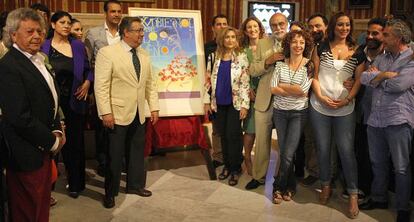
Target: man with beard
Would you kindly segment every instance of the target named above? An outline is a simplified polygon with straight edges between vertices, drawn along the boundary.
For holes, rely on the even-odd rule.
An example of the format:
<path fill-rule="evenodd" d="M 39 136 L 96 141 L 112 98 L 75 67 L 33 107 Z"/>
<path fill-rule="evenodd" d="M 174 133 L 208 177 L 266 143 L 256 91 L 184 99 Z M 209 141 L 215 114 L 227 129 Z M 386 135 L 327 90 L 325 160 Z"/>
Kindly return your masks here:
<path fill-rule="evenodd" d="M 253 179 L 244 187 L 248 190 L 255 189 L 261 185 L 264 185 L 265 179 L 270 157 L 272 122 L 273 109 L 271 105 L 272 98 L 270 90 L 270 83 L 276 61 L 284 60 L 284 57 L 282 51 L 282 41 L 287 32 L 288 25 L 288 21 L 285 15 L 281 13 L 275 13 L 270 19 L 270 25 L 273 33 L 271 37 L 262 39 L 259 40 L 253 61 L 250 65 L 249 71 L 251 76 L 254 77 L 260 76 L 260 81 L 258 85 L 255 104 L 255 119 L 256 137 L 255 156 L 253 164 Z"/>
<path fill-rule="evenodd" d="M 356 106 L 357 120 L 355 134 L 355 143 L 356 155 L 358 166 L 358 185 L 365 195 L 370 195 L 372 178 L 371 165 L 369 159 L 369 155 L 367 133 L 367 122 L 371 109 L 372 87 L 366 87 L 362 85 L 356 100 Z M 369 68 L 377 56 L 384 53 L 383 42 L 383 31 L 386 24 L 386 20 L 382 18 L 373 18 L 368 23 L 368 29 L 366 33 L 365 45 L 361 45 L 356 51 L 364 54 L 366 58 L 365 67 L 365 71 Z"/>
<path fill-rule="evenodd" d="M 305 154 L 305 166 L 308 172 L 308 176 L 302 180 L 302 185 L 306 186 L 310 186 L 318 180 L 319 176 L 319 169 L 315 146 L 311 128 L 309 121 L 305 127 L 304 134 L 302 135 L 301 142 L 297 150 L 303 149 Z M 324 15 L 316 13 L 309 17 L 308 22 L 308 26 L 312 36 L 314 40 L 315 46 L 314 51 L 319 44 L 324 40 L 328 24 L 328 19 Z M 331 152 L 335 153 L 336 156 L 336 152 Z"/>
<path fill-rule="evenodd" d="M 326 32 L 328 24 L 328 19 L 323 15 L 318 13 L 310 16 L 308 20 L 308 25 L 312 35 L 315 45 L 319 45 L 319 44 L 325 37 Z"/>
<path fill-rule="evenodd" d="M 361 79 L 361 83 L 372 88 L 372 105 L 367 123 L 368 147 L 374 177 L 371 188 L 371 198 L 365 203 L 359 206 L 361 210 L 384 209 L 388 208 L 388 189 L 390 156 L 394 167 L 395 179 L 395 188 L 396 208 L 398 212 L 397 218 L 397 222 L 410 222 L 411 171 L 410 158 L 414 124 L 414 80 L 414 67 L 413 50 L 407 46 L 411 40 L 411 32 L 409 28 L 403 21 L 395 19 L 388 21 L 383 31 L 383 42 L 386 53 L 379 55 L 368 70 L 362 73 Z"/>

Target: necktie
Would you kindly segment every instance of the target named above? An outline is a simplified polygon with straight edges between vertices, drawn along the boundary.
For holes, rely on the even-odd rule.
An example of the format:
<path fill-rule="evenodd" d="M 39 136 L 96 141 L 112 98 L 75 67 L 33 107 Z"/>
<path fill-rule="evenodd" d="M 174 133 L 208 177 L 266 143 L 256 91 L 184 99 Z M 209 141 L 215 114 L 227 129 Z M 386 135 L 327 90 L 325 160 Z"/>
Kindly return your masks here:
<path fill-rule="evenodd" d="M 130 50 L 132 54 L 132 59 L 134 67 L 134 68 L 137 76 L 138 82 L 140 78 L 140 65 L 141 67 L 139 59 L 136 53 L 136 49 L 134 48 L 133 48 Z"/>

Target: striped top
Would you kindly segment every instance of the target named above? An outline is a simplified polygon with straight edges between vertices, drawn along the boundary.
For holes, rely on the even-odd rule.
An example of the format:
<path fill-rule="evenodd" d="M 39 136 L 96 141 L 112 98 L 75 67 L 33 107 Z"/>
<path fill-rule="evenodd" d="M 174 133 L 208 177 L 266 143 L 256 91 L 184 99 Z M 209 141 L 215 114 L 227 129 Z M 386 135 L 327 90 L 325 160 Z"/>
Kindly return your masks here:
<path fill-rule="evenodd" d="M 343 86 L 343 82 L 354 75 L 354 71 L 358 65 L 365 61 L 365 56 L 357 51 L 347 60 L 335 60 L 334 58 L 328 40 L 319 45 L 317 53 L 320 59 L 318 78 L 320 85 L 321 94 L 335 100 L 341 100 L 346 98 L 350 92 Z M 319 101 L 314 94 L 312 94 L 310 100 L 312 107 L 321 114 L 329 116 L 344 116 L 352 113 L 355 105 L 354 100 L 348 104 L 338 109 L 331 109 Z"/>
<path fill-rule="evenodd" d="M 294 84 L 300 85 L 303 92 L 306 93 L 309 91 L 312 81 L 312 79 L 308 77 L 308 74 L 306 66 L 302 66 L 296 71 L 291 69 L 287 63 L 283 62 L 277 62 L 274 70 L 272 78 L 271 87 L 277 87 L 279 83 Z M 281 110 L 302 110 L 308 108 L 308 97 L 283 96 L 277 95 L 273 95 L 273 108 Z M 309 60 L 305 58 L 306 62 Z"/>

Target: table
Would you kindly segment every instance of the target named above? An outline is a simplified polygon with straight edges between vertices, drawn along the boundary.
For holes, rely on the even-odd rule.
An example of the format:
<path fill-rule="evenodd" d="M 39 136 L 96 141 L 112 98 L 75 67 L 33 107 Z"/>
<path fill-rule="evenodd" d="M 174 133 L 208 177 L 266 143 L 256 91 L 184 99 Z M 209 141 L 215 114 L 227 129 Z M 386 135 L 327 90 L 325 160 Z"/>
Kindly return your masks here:
<path fill-rule="evenodd" d="M 197 145 L 200 149 L 203 156 L 206 162 L 208 172 L 211 180 L 216 180 L 216 173 L 211 158 L 209 150 L 210 146 L 207 142 L 206 134 L 200 116 L 189 116 L 185 117 L 162 117 L 154 126 L 147 120 L 146 131 L 145 156 L 150 156 L 153 147 L 160 149 L 165 149 L 182 146 L 193 145 Z"/>

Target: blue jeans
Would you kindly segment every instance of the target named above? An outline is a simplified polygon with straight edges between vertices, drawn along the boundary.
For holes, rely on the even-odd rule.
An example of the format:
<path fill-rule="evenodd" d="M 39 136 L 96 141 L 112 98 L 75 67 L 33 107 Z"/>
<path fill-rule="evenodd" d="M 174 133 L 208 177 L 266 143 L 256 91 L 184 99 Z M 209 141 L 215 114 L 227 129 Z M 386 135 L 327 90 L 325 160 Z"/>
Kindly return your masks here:
<path fill-rule="evenodd" d="M 298 147 L 301 135 L 304 129 L 305 124 L 307 119 L 307 109 L 303 110 L 283 110 L 273 109 L 273 122 L 276 128 L 277 133 L 280 156 L 280 166 L 279 171 L 276 177 L 273 185 L 274 189 L 283 192 L 288 191 L 296 191 L 296 179 L 294 174 L 292 161 L 295 153 Z"/>
<path fill-rule="evenodd" d="M 355 194 L 358 192 L 357 179 L 357 164 L 354 151 L 355 121 L 355 112 L 345 116 L 327 116 L 320 113 L 311 106 L 310 109 L 310 116 L 315 136 L 315 140 L 318 152 L 318 156 L 320 169 L 320 181 L 323 186 L 329 186 L 331 178 L 330 155 L 331 157 L 331 141 L 333 136 L 340 157 L 343 173 L 345 177 L 348 194 Z"/>
<path fill-rule="evenodd" d="M 368 126 L 367 133 L 368 134 L 369 152 L 374 176 L 371 189 L 371 196 L 374 201 L 383 202 L 387 202 L 387 196 L 389 173 L 389 160 L 391 156 L 395 174 L 396 206 L 396 210 L 409 210 L 409 202 L 411 194 L 411 176 L 410 155 L 412 147 L 411 142 L 413 135 L 412 128 L 407 124 L 401 124 L 403 125 L 388 126 L 384 128 L 380 128 Z"/>

